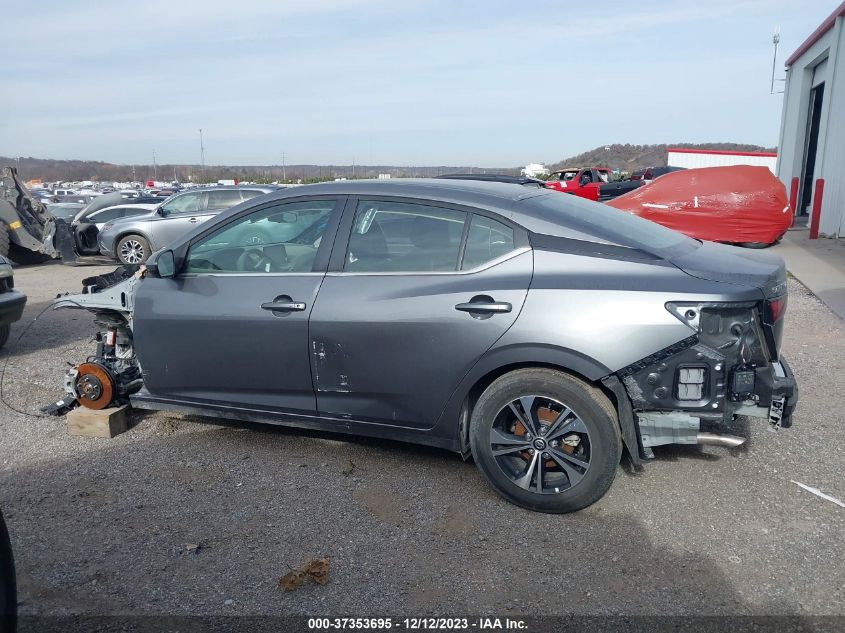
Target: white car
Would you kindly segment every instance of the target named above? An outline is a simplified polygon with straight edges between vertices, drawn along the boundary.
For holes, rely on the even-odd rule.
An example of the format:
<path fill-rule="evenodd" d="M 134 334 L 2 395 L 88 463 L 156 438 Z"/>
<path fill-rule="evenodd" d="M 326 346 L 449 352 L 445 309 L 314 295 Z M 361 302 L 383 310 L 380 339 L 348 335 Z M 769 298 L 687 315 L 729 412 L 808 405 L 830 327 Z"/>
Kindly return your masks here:
<path fill-rule="evenodd" d="M 108 207 L 98 210 L 82 218 L 77 217 L 75 220 L 76 223 L 82 222 L 95 224 L 98 230 L 101 230 L 106 223 L 148 213 L 160 205 L 154 204 L 136 203 L 138 204 L 121 204 Z"/>

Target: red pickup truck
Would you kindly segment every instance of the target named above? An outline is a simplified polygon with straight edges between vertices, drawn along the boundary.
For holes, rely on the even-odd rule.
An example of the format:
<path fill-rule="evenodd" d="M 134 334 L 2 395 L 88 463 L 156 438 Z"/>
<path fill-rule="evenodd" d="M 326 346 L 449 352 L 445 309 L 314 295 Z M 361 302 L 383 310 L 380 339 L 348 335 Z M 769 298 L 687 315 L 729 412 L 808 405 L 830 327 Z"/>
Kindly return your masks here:
<path fill-rule="evenodd" d="M 620 181 L 610 182 L 611 171 L 607 168 L 567 168 L 553 172 L 545 182 L 545 187 L 596 201 L 602 201 L 611 199 L 628 192 L 640 186 L 643 181 Z"/>

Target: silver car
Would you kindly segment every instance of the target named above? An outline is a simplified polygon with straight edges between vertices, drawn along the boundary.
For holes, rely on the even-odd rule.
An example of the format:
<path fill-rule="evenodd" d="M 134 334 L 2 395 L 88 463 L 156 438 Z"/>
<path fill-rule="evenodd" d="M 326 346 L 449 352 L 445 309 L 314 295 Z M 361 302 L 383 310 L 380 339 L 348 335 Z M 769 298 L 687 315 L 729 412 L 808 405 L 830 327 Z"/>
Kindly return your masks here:
<path fill-rule="evenodd" d="M 482 474 L 503 497 L 524 507 L 547 512 L 577 511 L 600 498 L 612 483 L 624 447 L 635 464 L 644 463 L 664 444 L 741 444 L 745 439 L 722 431 L 738 415 L 759 416 L 774 426 L 789 426 L 798 396 L 792 372 L 780 352 L 787 287 L 784 262 L 774 255 L 696 240 L 608 206 L 536 186 L 490 182 L 398 179 L 328 183 L 280 191 L 224 212 L 152 256 L 143 272 L 128 267 L 84 281 L 87 293 L 57 298 L 56 306 L 91 309 L 101 327 L 97 354 L 69 372 L 67 405 L 100 409 L 117 404 L 295 426 L 429 444 L 473 457 Z"/>
<path fill-rule="evenodd" d="M 145 262 L 152 252 L 172 242 L 196 226 L 224 210 L 237 205 L 246 200 L 277 190 L 277 186 L 223 186 L 195 189 L 174 195 L 158 207 L 143 214 L 106 223 L 98 235 L 98 242 L 101 254 L 116 257 L 122 264 L 139 264 Z"/>

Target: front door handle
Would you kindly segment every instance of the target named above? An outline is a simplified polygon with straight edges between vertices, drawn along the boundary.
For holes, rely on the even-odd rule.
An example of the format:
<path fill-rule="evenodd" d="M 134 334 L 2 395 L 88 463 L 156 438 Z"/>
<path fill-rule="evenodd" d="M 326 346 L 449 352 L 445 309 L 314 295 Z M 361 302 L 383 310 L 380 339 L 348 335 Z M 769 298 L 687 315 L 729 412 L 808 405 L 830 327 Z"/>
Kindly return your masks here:
<path fill-rule="evenodd" d="M 508 313 L 512 311 L 512 304 L 507 302 L 483 301 L 485 302 L 472 302 L 460 303 L 455 306 L 456 310 L 472 313 L 485 313 L 489 314 L 498 313 Z"/>
<path fill-rule="evenodd" d="M 274 301 L 263 303 L 260 307 L 265 310 L 276 311 L 304 311 L 306 308 L 306 303 L 289 300 L 274 300 Z"/>
<path fill-rule="evenodd" d="M 199 220 L 195 217 L 191 217 L 189 220 L 190 223 L 197 223 L 198 221 Z"/>

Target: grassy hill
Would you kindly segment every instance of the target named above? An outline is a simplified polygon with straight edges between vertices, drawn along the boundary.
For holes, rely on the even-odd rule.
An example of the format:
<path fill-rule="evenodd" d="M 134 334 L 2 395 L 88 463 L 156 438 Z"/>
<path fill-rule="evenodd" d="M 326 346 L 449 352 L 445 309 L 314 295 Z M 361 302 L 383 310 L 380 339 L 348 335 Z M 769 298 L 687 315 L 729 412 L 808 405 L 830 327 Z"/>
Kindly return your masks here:
<path fill-rule="evenodd" d="M 566 167 L 605 167 L 616 168 L 628 172 L 648 167 L 663 166 L 667 164 L 667 147 L 730 151 L 761 151 L 774 152 L 777 148 L 768 148 L 756 145 L 732 143 L 676 143 L 674 144 L 649 144 L 645 145 L 615 144 L 599 147 L 559 161 L 550 166 L 551 171 Z"/>

